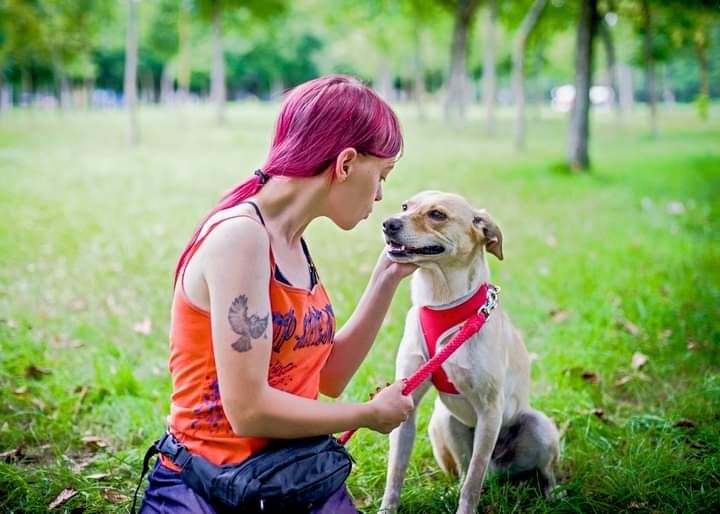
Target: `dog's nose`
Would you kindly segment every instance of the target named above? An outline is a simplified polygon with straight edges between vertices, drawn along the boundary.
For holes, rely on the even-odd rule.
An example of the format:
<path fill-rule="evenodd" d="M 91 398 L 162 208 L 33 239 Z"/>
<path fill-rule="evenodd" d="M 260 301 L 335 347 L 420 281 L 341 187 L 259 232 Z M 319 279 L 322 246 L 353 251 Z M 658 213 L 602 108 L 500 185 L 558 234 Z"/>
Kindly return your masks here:
<path fill-rule="evenodd" d="M 383 228 L 383 232 L 388 235 L 395 235 L 401 230 L 402 226 L 402 221 L 396 218 L 389 218 L 382 224 Z"/>

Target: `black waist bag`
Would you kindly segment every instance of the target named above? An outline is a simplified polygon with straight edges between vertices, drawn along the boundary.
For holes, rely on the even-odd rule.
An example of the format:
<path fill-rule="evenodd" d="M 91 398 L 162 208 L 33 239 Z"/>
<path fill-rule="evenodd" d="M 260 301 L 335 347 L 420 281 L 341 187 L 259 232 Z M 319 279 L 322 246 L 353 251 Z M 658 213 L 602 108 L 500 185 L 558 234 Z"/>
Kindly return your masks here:
<path fill-rule="evenodd" d="M 186 484 L 210 502 L 217 511 L 247 514 L 262 513 L 300 513 L 322 504 L 343 485 L 351 470 L 352 460 L 348 452 L 334 437 L 326 436 L 284 441 L 270 446 L 260 453 L 239 464 L 216 466 L 201 456 L 192 454 L 171 435 L 167 432 L 164 437 L 153 444 L 146 454 L 143 465 L 144 473 L 149 466 L 149 460 L 155 453 L 162 453 L 182 468 L 181 477 Z"/>

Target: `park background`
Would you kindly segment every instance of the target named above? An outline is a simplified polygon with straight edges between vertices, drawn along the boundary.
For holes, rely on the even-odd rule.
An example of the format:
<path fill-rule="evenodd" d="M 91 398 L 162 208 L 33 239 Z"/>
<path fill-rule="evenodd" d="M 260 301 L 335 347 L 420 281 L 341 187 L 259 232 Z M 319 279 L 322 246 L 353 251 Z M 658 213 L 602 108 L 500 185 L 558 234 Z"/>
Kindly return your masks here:
<path fill-rule="evenodd" d="M 171 385 L 167 370 L 169 310 L 175 261 L 197 224 L 222 194 L 263 162 L 284 90 L 325 73 L 349 73 L 371 85 L 398 110 L 407 145 L 371 218 L 347 234 L 321 219 L 306 237 L 342 324 L 359 298 L 382 246 L 379 224 L 409 196 L 425 188 L 459 192 L 494 216 L 504 232 L 505 260 L 490 262 L 494 282 L 502 286 L 504 307 L 522 332 L 533 359 L 531 403 L 552 417 L 562 432 L 561 499 L 548 503 L 533 484 L 507 484 L 488 478 L 481 503 L 482 512 L 716 512 L 720 506 L 720 272 L 718 249 L 720 174 L 720 8 L 716 1 L 630 0 L 342 0 L 332 1 L 130 0 L 0 0 L 0 512 L 127 512 L 146 448 L 163 430 Z M 433 393 L 420 406 L 419 435 L 403 491 L 401 513 L 453 513 L 459 484 L 439 473 L 425 435 Z M 356 402 L 393 376 L 394 357 L 409 302 L 407 283 L 399 290 L 372 352 L 341 398 Z M 363 513 L 377 510 L 384 486 L 387 437 L 361 430 L 349 444 L 357 463 L 348 484 Z"/>

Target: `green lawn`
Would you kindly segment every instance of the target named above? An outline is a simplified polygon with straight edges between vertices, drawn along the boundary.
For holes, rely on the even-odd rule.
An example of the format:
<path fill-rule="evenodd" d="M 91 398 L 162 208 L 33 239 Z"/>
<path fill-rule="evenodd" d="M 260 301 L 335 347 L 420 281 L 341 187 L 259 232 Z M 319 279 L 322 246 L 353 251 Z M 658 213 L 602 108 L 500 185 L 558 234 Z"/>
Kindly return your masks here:
<path fill-rule="evenodd" d="M 482 512 L 717 512 L 720 508 L 720 220 L 720 109 L 714 105 L 709 122 L 703 124 L 689 107 L 661 111 L 659 138 L 649 139 L 643 110 L 619 128 L 610 114 L 598 113 L 593 119 L 591 152 L 594 168 L 590 175 L 572 176 L 563 170 L 566 124 L 563 116 L 546 112 L 531 113 L 528 150 L 520 156 L 512 149 L 510 112 L 503 112 L 497 136 L 485 136 L 479 109 L 464 132 L 448 129 L 434 117 L 420 122 L 411 108 L 401 110 L 408 148 L 386 185 L 385 198 L 368 221 L 346 234 L 324 220 L 311 227 L 308 241 L 341 323 L 347 318 L 360 295 L 381 247 L 380 224 L 404 199 L 422 189 L 456 190 L 493 214 L 504 232 L 504 262 L 492 261 L 493 280 L 503 288 L 504 307 L 524 333 L 528 350 L 534 354 L 532 403 L 552 417 L 563 432 L 560 476 L 566 496 L 548 504 L 533 486 L 486 481 Z M 126 147 L 124 117 L 114 112 L 42 113 L 16 112 L 0 118 L 0 449 L 0 512 L 42 512 L 64 488 L 78 492 L 56 512 L 126 512 L 146 446 L 163 430 L 171 385 L 166 366 L 171 279 L 177 256 L 199 220 L 222 192 L 262 164 L 277 105 L 232 106 L 227 127 L 215 128 L 211 109 L 141 110 L 143 144 L 137 150 Z M 433 392 L 420 407 L 420 432 L 402 496 L 402 513 L 453 513 L 459 486 L 438 472 L 425 433 Z M 406 284 L 399 291 L 374 349 L 346 392 L 345 399 L 359 400 L 393 375 L 394 356 L 410 301 Z M 350 479 L 350 488 L 363 512 L 375 512 L 384 486 L 387 437 L 363 430 L 349 444 L 358 463 Z M 638 370 L 631 364 L 635 351 L 648 357 Z"/>

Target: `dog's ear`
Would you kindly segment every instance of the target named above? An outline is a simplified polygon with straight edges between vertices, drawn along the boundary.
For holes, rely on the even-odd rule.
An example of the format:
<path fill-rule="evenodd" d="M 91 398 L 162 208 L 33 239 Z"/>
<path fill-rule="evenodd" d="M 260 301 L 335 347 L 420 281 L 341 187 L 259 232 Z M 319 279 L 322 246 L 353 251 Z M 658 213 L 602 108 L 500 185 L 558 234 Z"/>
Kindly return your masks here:
<path fill-rule="evenodd" d="M 487 252 L 491 253 L 496 256 L 499 260 L 503 260 L 502 241 L 502 233 L 499 227 L 491 218 L 486 211 L 482 210 L 474 212 L 473 225 L 477 232 L 480 236 Z"/>

